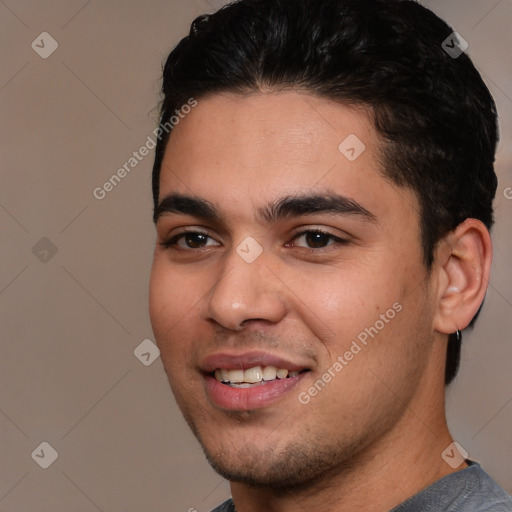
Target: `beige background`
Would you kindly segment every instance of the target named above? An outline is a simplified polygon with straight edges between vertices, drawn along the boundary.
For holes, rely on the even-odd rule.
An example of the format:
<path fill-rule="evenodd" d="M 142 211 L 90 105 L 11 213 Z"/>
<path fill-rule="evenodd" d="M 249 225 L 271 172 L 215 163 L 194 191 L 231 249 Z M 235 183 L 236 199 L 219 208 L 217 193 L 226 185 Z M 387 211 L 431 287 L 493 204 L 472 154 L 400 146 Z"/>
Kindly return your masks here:
<path fill-rule="evenodd" d="M 0 512 L 108 512 L 206 511 L 230 494 L 228 485 L 209 468 L 196 441 L 188 431 L 173 400 L 159 358 L 146 367 L 133 352 L 144 339 L 153 339 L 147 312 L 147 290 L 154 238 L 150 184 L 151 152 L 101 201 L 92 194 L 145 143 L 155 126 L 161 64 L 174 44 L 186 33 L 192 18 L 221 4 L 212 0 L 160 0 L 156 1 L 86 0 L 51 1 L 1 0 L 0 5 L 1 66 L 0 70 L 1 150 L 0 224 L 1 234 L 0 300 L 2 329 L 0 367 Z M 448 20 L 469 43 L 469 52 L 484 75 L 500 110 L 502 135 L 498 158 L 499 188 L 496 203 L 498 225 L 494 233 L 496 256 L 486 306 L 474 332 L 465 336 L 462 372 L 449 394 L 449 419 L 457 441 L 512 493 L 512 386 L 510 330 L 512 326 L 511 220 L 512 200 L 504 196 L 512 185 L 512 149 L 508 143 L 512 129 L 512 0 L 433 0 L 425 3 Z M 30 46 L 46 30 L 60 45 L 52 55 L 44 60 Z M 52 454 L 41 442 L 48 442 L 59 455 L 47 470 L 40 467 Z"/>

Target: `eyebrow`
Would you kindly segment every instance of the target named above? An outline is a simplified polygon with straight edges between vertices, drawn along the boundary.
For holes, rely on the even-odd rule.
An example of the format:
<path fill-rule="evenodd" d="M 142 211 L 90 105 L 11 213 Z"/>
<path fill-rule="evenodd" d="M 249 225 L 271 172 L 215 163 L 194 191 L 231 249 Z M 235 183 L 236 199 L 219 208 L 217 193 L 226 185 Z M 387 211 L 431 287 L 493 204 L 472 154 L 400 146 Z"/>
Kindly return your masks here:
<path fill-rule="evenodd" d="M 287 196 L 278 199 L 258 209 L 258 216 L 268 224 L 274 223 L 281 219 L 324 213 L 335 215 L 343 215 L 356 216 L 373 223 L 377 223 L 376 216 L 353 199 L 341 195 L 329 193 L 322 194 Z M 170 194 L 165 196 L 155 209 L 153 219 L 155 224 L 161 216 L 167 213 L 173 213 L 193 216 L 210 221 L 221 221 L 223 217 L 218 208 L 212 203 L 200 197 L 178 194 Z"/>

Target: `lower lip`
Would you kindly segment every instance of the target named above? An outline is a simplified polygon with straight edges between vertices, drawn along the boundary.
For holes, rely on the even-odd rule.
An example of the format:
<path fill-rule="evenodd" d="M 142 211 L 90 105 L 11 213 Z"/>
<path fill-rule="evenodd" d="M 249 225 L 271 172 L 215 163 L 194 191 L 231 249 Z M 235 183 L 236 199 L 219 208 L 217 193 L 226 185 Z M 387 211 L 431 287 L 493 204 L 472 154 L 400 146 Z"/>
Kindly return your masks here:
<path fill-rule="evenodd" d="M 246 388 L 235 388 L 220 382 L 210 375 L 206 375 L 204 380 L 206 392 L 211 402 L 222 409 L 244 411 L 258 409 L 271 405 L 279 400 L 293 389 L 307 373 L 307 371 L 296 376 L 283 379 L 275 379 L 264 384 Z"/>

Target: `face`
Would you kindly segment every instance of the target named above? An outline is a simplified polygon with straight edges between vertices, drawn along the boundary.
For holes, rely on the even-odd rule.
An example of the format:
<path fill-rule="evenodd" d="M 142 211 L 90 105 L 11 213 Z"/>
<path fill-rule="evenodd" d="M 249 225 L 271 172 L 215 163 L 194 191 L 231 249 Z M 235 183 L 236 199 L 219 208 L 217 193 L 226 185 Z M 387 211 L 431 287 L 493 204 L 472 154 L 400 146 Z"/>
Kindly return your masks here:
<path fill-rule="evenodd" d="M 229 480 L 284 488 L 310 481 L 351 463 L 378 444 L 385 436 L 399 427 L 404 410 L 420 395 L 430 359 L 433 311 L 432 296 L 421 253 L 417 199 L 411 190 L 394 187 L 383 177 L 378 157 L 379 140 L 365 111 L 297 92 L 244 95 L 218 94 L 204 99 L 172 130 L 162 166 L 156 245 L 150 285 L 150 317 L 162 360 L 178 405 L 214 468 Z"/>

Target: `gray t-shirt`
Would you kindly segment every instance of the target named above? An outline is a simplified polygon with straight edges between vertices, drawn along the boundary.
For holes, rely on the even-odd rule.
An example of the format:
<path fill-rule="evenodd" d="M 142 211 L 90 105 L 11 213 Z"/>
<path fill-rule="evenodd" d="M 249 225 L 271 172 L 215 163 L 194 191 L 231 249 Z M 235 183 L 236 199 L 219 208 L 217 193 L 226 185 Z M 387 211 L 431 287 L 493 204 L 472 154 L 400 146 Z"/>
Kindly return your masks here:
<path fill-rule="evenodd" d="M 484 471 L 478 463 L 468 460 L 468 467 L 444 477 L 434 483 L 391 510 L 390 512 L 512 512 L 512 498 Z M 211 512 L 236 512 L 233 501 L 229 499 Z"/>

